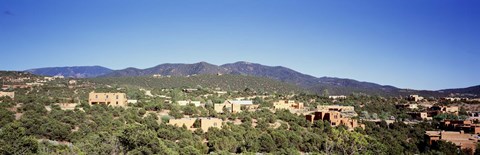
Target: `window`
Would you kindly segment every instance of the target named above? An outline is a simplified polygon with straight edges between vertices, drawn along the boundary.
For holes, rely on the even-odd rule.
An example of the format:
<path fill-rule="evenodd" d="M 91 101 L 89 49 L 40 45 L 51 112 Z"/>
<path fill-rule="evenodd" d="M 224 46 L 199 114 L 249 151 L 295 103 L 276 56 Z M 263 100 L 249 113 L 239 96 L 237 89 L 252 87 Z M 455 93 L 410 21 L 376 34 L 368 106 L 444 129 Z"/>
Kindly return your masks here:
<path fill-rule="evenodd" d="M 116 95 L 116 99 L 119 99 L 119 97 L 120 96 Z"/>
<path fill-rule="evenodd" d="M 95 95 L 95 98 L 98 98 L 98 95 Z"/>
<path fill-rule="evenodd" d="M 108 99 L 108 95 L 106 95 L 107 100 Z"/>
<path fill-rule="evenodd" d="M 118 101 L 116 103 L 118 106 Z"/>
<path fill-rule="evenodd" d="M 217 123 L 214 123 L 214 126 L 217 126 Z"/>

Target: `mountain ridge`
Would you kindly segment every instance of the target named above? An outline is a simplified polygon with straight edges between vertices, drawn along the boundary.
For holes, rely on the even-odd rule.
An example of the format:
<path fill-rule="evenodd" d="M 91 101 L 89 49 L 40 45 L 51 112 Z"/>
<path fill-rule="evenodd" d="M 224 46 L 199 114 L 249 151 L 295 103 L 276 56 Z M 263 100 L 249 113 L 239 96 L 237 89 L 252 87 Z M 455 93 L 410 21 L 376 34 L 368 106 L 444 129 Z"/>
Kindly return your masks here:
<path fill-rule="evenodd" d="M 372 95 L 391 96 L 403 96 L 411 94 L 422 94 L 437 97 L 442 96 L 447 96 L 451 94 L 465 95 L 473 97 L 480 96 L 480 88 L 476 89 L 477 85 L 467 88 L 460 88 L 436 90 L 437 91 L 419 90 L 403 89 L 388 85 L 382 85 L 375 83 L 362 81 L 358 81 L 353 79 L 332 77 L 315 77 L 307 74 L 301 73 L 289 68 L 281 66 L 270 66 L 243 61 L 218 65 L 211 64 L 203 61 L 190 64 L 186 63 L 164 63 L 149 68 L 141 69 L 131 67 L 119 70 L 113 70 L 103 67 L 104 69 L 100 71 L 90 71 L 98 74 L 91 74 L 84 73 L 89 69 L 97 69 L 91 67 L 102 67 L 100 66 L 82 66 L 88 68 L 81 73 L 75 73 L 75 71 L 82 71 L 78 69 L 68 69 L 68 67 L 55 67 L 31 69 L 26 71 L 36 74 L 53 76 L 52 73 L 61 73 L 60 71 L 66 71 L 67 77 L 84 78 L 107 77 L 125 77 L 148 76 L 155 74 L 159 74 L 163 76 L 187 76 L 203 74 L 223 74 L 244 75 L 268 78 L 296 85 L 320 94 L 327 90 L 330 95 L 347 95 L 353 93 L 360 93 Z"/>

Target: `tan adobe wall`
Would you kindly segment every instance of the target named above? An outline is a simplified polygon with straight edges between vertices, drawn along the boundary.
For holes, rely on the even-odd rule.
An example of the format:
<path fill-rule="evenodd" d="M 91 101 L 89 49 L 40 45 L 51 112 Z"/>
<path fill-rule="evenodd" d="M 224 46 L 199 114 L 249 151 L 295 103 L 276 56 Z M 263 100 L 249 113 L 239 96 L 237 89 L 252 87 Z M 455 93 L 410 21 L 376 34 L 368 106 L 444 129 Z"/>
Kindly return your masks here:
<path fill-rule="evenodd" d="M 170 119 L 168 124 L 179 127 L 182 127 L 184 124 L 187 128 L 188 129 L 193 128 L 193 124 L 195 123 L 196 119 L 194 118 L 184 118 L 182 119 Z"/>
<path fill-rule="evenodd" d="M 200 127 L 203 131 L 207 132 L 210 127 L 212 127 L 221 128 L 222 124 L 223 121 L 221 119 L 215 118 L 201 118 L 200 121 L 201 121 L 201 125 Z"/>
<path fill-rule="evenodd" d="M 14 99 L 15 95 L 15 92 L 0 92 L 0 97 L 7 96 L 11 98 L 12 99 Z"/>
<path fill-rule="evenodd" d="M 232 113 L 242 112 L 241 111 L 241 105 L 239 104 L 223 103 L 221 104 L 214 104 L 214 110 L 218 113 L 223 113 L 223 109 L 226 108 Z"/>
<path fill-rule="evenodd" d="M 89 103 L 90 105 L 97 104 L 103 104 L 115 106 L 126 106 L 127 104 L 127 98 L 125 93 L 95 93 L 91 92 L 93 93 L 89 93 Z"/>

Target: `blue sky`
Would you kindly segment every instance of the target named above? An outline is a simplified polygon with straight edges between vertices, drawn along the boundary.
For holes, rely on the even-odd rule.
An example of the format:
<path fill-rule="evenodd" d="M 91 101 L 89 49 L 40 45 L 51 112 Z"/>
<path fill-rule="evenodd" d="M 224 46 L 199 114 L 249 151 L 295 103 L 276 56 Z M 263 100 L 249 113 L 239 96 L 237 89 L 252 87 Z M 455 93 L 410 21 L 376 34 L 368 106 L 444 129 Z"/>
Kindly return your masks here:
<path fill-rule="evenodd" d="M 172 0 L 168 1 L 152 0 L 0 0 L 0 70 L 22 70 L 41 67 L 99 65 L 115 69 L 122 69 L 128 67 L 147 68 L 163 63 L 191 63 L 204 61 L 219 65 L 239 61 L 246 61 L 275 66 L 283 66 L 318 77 L 324 76 L 348 78 L 404 88 L 436 90 L 436 89 L 466 87 L 480 84 L 480 0 L 388 0 L 354 0 L 350 1 L 296 0 Z"/>

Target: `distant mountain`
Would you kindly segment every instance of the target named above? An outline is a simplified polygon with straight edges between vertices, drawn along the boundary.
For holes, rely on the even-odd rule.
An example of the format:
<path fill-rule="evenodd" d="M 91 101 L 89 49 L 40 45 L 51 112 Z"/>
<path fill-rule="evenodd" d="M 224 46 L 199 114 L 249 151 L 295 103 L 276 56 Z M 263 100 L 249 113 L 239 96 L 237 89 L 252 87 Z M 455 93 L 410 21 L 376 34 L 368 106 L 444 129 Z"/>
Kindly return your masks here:
<path fill-rule="evenodd" d="M 372 95 L 391 96 L 403 96 L 411 94 L 419 94 L 427 97 L 429 96 L 438 97 L 447 96 L 451 94 L 458 96 L 480 96 L 479 86 L 459 89 L 450 89 L 435 91 L 431 91 L 404 89 L 397 88 L 393 86 L 381 85 L 375 83 L 356 81 L 358 80 L 330 77 L 316 77 L 298 72 L 288 68 L 280 66 L 268 66 L 255 63 L 241 61 L 239 62 L 226 64 L 219 66 L 203 62 L 196 63 L 192 64 L 172 63 L 161 64 L 154 67 L 144 69 L 130 68 L 113 71 L 107 68 L 98 66 L 88 67 L 70 67 L 46 68 L 27 70 L 30 72 L 41 75 L 63 75 L 69 77 L 127 77 L 150 76 L 154 74 L 160 74 L 163 76 L 186 76 L 206 74 L 221 74 L 244 75 L 268 78 L 296 85 L 314 92 L 321 93 L 327 90 L 330 95 L 347 95 L 353 93 L 360 93 Z"/>
<path fill-rule="evenodd" d="M 30 69 L 25 71 L 32 73 L 33 74 L 45 76 L 52 76 L 61 75 L 66 77 L 81 78 L 89 78 L 107 74 L 113 71 L 111 69 L 99 66 L 77 66 L 73 67 L 52 67 L 44 68 Z"/>
<path fill-rule="evenodd" d="M 480 85 L 476 86 L 474 86 L 465 88 L 453 89 L 449 89 L 439 90 L 439 92 L 443 92 L 442 93 L 454 96 L 471 97 L 480 97 Z"/>
<path fill-rule="evenodd" d="M 225 69 L 215 65 L 204 62 L 198 62 L 200 63 L 188 64 L 174 64 L 168 63 L 159 65 L 151 68 L 143 69 L 129 68 L 121 70 L 118 70 L 102 76 L 103 77 L 113 77 L 136 76 L 146 76 L 156 74 L 176 76 L 185 76 L 199 74 L 208 74 L 227 73 Z"/>

